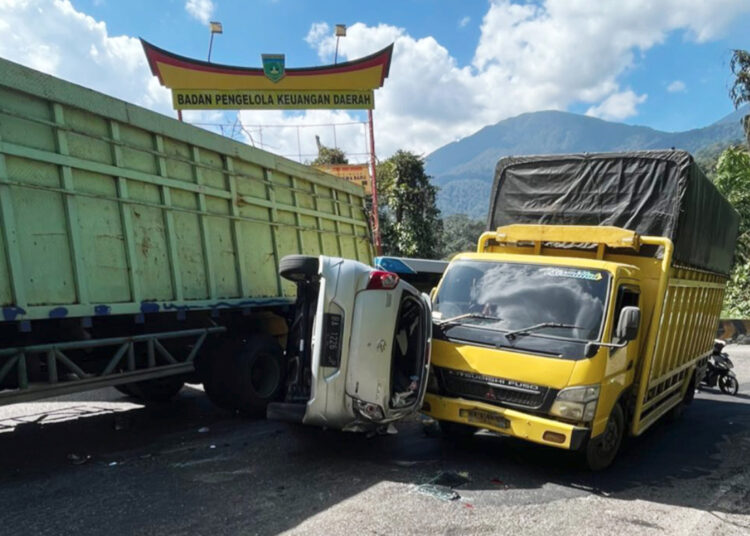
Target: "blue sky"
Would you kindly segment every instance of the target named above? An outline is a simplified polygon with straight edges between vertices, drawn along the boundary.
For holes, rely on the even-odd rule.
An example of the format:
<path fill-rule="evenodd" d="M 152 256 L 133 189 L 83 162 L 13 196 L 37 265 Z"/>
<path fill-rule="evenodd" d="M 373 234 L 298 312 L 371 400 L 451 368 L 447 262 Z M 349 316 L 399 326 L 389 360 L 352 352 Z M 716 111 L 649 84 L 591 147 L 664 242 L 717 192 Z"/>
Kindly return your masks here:
<path fill-rule="evenodd" d="M 352 60 L 396 41 L 391 77 L 376 95 L 376 136 L 381 156 L 402 147 L 426 154 L 438 147 L 505 118 L 525 112 L 554 108 L 671 131 L 707 126 L 733 110 L 726 91 L 731 79 L 728 64 L 732 48 L 750 49 L 750 3 L 746 0 L 546 0 L 537 2 L 405 0 L 398 1 L 266 0 L 0 0 L 0 29 L 7 38 L 0 43 L 1 56 L 171 115 L 168 94 L 151 78 L 135 37 L 142 37 L 163 48 L 187 56 L 205 59 L 209 36 L 207 20 L 222 21 L 225 34 L 215 37 L 212 61 L 219 63 L 260 66 L 260 53 L 285 53 L 287 67 L 332 63 L 333 24 L 346 23 L 350 34 L 341 41 L 340 56 Z M 244 111 L 238 116 L 245 128 L 233 135 L 281 154 L 310 153 L 315 132 L 328 144 L 333 144 L 332 126 L 314 126 L 337 124 L 335 142 L 353 153 L 364 152 L 364 132 L 360 125 L 346 125 L 363 119 L 357 112 L 323 111 L 293 113 Z M 238 114 L 191 113 L 192 122 L 216 124 L 234 122 Z M 296 145 L 297 127 L 303 128 L 304 147 Z"/>

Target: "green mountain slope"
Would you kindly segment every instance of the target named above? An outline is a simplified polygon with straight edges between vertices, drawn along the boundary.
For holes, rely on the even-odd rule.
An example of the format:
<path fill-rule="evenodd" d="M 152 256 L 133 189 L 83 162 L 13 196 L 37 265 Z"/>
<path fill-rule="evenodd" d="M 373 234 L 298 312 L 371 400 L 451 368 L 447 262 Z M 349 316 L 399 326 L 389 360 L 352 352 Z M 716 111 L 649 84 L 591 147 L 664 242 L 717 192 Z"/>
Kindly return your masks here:
<path fill-rule="evenodd" d="M 523 114 L 484 128 L 472 135 L 439 148 L 426 158 L 426 169 L 439 189 L 438 205 L 444 215 L 459 213 L 465 213 L 474 218 L 485 218 L 495 165 L 500 157 L 511 155 L 640 150 L 669 148 L 673 147 L 695 153 L 709 146 L 726 146 L 744 139 L 739 119 L 749 109 L 745 108 L 728 116 L 707 127 L 683 132 L 664 132 L 641 126 L 635 126 L 606 121 L 582 115 L 557 111 L 546 111 Z"/>

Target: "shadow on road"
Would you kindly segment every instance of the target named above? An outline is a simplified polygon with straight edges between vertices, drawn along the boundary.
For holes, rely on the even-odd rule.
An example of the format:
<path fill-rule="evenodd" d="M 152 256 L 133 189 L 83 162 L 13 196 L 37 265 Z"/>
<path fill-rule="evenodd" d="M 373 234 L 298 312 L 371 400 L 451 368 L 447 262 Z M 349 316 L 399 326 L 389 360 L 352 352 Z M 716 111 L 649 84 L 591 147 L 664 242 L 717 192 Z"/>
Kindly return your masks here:
<path fill-rule="evenodd" d="M 244 420 L 216 410 L 199 394 L 188 392 L 170 404 L 92 416 L 76 420 L 22 427 L 11 433 L 0 433 L 0 500 L 6 505 L 0 515 L 0 524 L 12 523 L 13 517 L 24 518 L 28 529 L 76 526 L 78 534 L 119 533 L 202 532 L 195 523 L 206 523 L 218 534 L 235 532 L 251 526 L 260 533 L 277 533 L 384 482 L 420 484 L 445 471 L 466 473 L 470 481 L 459 488 L 459 493 L 478 494 L 489 504 L 535 504 L 594 493 L 624 500 L 642 499 L 643 490 L 649 488 L 649 500 L 693 508 L 742 513 L 730 503 L 709 504 L 710 498 L 690 490 L 697 478 L 724 479 L 720 447 L 728 442 L 744 442 L 750 428 L 750 405 L 740 399 L 703 393 L 678 423 L 657 425 L 642 437 L 627 442 L 616 464 L 606 472 L 592 474 L 582 469 L 571 453 L 490 435 L 481 435 L 456 443 L 425 435 L 418 420 L 401 425 L 399 435 L 372 438 L 263 421 Z M 36 516 L 40 505 L 53 516 Z"/>

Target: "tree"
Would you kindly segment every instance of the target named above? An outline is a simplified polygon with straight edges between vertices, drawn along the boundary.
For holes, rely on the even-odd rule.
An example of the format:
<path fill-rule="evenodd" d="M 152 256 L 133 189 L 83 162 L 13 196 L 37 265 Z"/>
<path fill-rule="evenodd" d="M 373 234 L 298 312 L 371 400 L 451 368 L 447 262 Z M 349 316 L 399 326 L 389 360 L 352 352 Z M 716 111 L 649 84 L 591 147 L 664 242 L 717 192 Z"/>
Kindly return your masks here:
<path fill-rule="evenodd" d="M 723 152 L 717 163 L 715 185 L 731 203 L 740 215 L 740 223 L 735 264 L 728 285 L 724 303 L 723 317 L 744 318 L 750 317 L 750 153 L 742 147 L 730 147 Z"/>
<path fill-rule="evenodd" d="M 330 148 L 322 145 L 318 136 L 316 134 L 316 140 L 318 151 L 318 156 L 310 163 L 315 166 L 320 165 L 343 164 L 349 164 L 348 160 L 342 150 L 338 148 Z"/>
<path fill-rule="evenodd" d="M 410 152 L 400 150 L 391 157 L 377 166 L 378 191 L 380 206 L 379 212 L 381 233 L 385 255 L 430 258 L 439 257 L 441 252 L 442 224 L 439 210 L 435 207 L 437 188 L 432 185 L 424 169 L 424 159 Z"/>
<path fill-rule="evenodd" d="M 734 49 L 732 55 L 730 62 L 730 68 L 735 78 L 730 90 L 729 95 L 736 109 L 746 103 L 750 103 L 750 52 L 739 49 Z M 746 115 L 743 119 L 743 124 L 749 148 L 750 146 L 750 116 Z"/>
<path fill-rule="evenodd" d="M 464 214 L 455 214 L 443 218 L 443 237 L 442 241 L 444 245 L 442 255 L 443 258 L 450 258 L 456 253 L 476 250 L 478 238 L 484 232 L 486 225 L 483 220 L 473 219 Z"/>

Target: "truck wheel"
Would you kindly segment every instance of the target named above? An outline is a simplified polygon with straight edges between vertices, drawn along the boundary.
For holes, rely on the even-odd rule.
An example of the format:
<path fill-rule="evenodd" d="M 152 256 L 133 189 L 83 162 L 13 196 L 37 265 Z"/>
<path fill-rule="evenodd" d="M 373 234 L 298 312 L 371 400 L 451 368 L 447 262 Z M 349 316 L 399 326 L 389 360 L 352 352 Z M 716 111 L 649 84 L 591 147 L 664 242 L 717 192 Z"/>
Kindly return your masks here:
<path fill-rule="evenodd" d="M 265 416 L 267 405 L 278 398 L 281 393 L 284 382 L 283 352 L 276 339 L 268 335 L 255 335 L 249 339 L 234 356 L 240 388 L 237 409 L 244 414 L 255 416 Z"/>
<path fill-rule="evenodd" d="M 301 255 L 289 255 L 282 258 L 279 264 L 279 274 L 286 279 L 297 282 L 308 280 L 314 277 L 318 274 L 319 266 L 319 261 L 318 257 Z"/>
<path fill-rule="evenodd" d="M 613 461 L 620 447 L 624 435 L 625 427 L 624 415 L 620 404 L 615 404 L 603 433 L 593 438 L 589 439 L 585 447 L 585 459 L 587 467 L 593 471 L 597 471 L 607 468 Z"/>
<path fill-rule="evenodd" d="M 174 376 L 136 382 L 126 385 L 127 390 L 136 398 L 147 403 L 156 403 L 165 402 L 173 398 L 182 388 L 184 384 L 183 378 L 179 376 Z"/>
<path fill-rule="evenodd" d="M 279 398 L 284 381 L 282 350 L 274 338 L 264 334 L 254 334 L 245 341 L 229 341 L 206 358 L 209 362 L 202 364 L 204 390 L 211 401 L 219 407 L 253 416 L 264 416 L 267 404 Z"/>
<path fill-rule="evenodd" d="M 219 408 L 231 411 L 235 410 L 234 393 L 237 389 L 235 383 L 236 378 L 232 376 L 233 365 L 232 360 L 234 345 L 228 341 L 211 352 L 200 356 L 195 365 L 201 377 L 204 391 L 211 402 Z"/>
<path fill-rule="evenodd" d="M 675 422 L 681 418 L 687 406 L 691 404 L 695 396 L 696 384 L 696 377 L 694 372 L 689 384 L 682 400 L 667 413 L 667 421 L 671 422 Z"/>
<path fill-rule="evenodd" d="M 441 435 L 446 438 L 453 439 L 464 439 L 473 436 L 478 430 L 477 428 L 469 425 L 448 421 L 439 421 Z"/>

